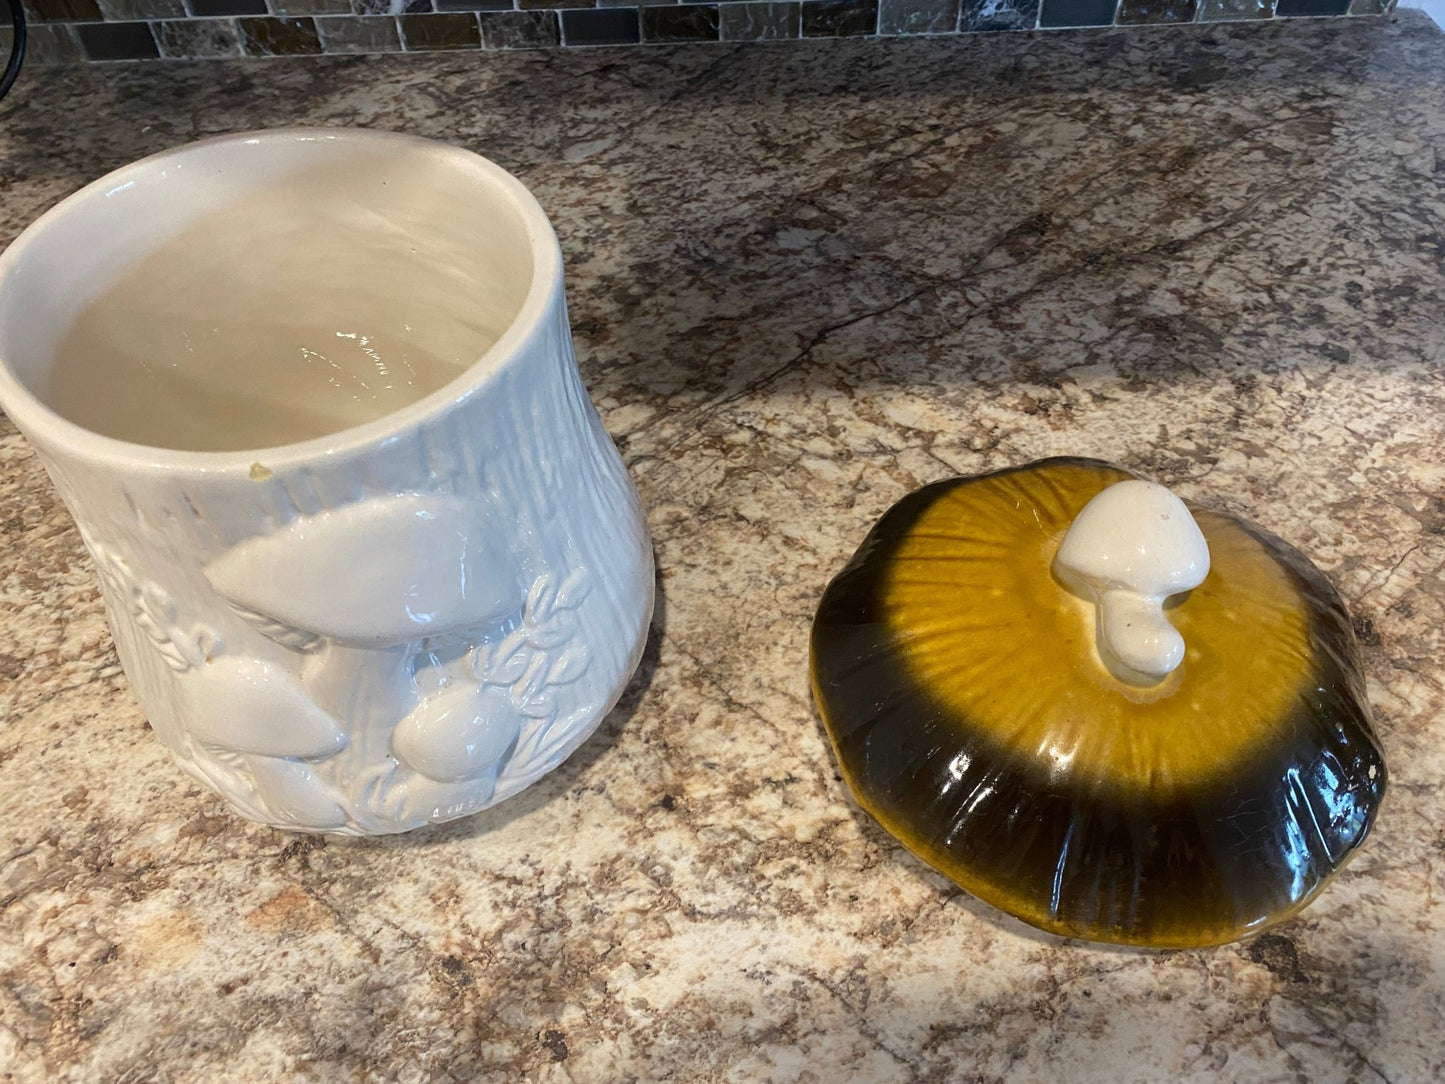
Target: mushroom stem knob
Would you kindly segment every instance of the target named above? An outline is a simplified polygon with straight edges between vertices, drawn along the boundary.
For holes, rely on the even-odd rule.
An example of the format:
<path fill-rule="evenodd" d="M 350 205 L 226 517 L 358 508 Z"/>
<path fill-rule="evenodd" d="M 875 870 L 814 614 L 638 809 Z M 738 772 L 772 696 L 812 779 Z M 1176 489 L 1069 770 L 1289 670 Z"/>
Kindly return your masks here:
<path fill-rule="evenodd" d="M 1097 615 L 1097 646 L 1102 664 L 1118 677 L 1133 684 L 1153 684 L 1170 675 L 1184 659 L 1185 644 L 1163 610 L 1167 598 L 1200 586 L 1209 571 L 1210 559 L 1206 540 L 1184 502 L 1161 484 L 1129 479 L 1105 488 L 1084 506 L 1067 531 L 1055 558 L 1056 573 L 1072 590 L 1093 600 Z"/>

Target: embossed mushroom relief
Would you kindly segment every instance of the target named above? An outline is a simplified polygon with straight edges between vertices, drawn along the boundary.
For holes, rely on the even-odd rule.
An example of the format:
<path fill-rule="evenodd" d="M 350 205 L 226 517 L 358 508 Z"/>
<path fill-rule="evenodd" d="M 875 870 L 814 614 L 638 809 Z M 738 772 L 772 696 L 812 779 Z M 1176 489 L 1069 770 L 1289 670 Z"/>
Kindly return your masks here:
<path fill-rule="evenodd" d="M 205 573 L 217 593 L 251 626 L 282 650 L 282 662 L 228 655 L 208 660 L 181 687 L 190 738 L 208 751 L 210 770 L 240 772 L 250 789 L 244 805 L 256 818 L 320 831 L 393 829 L 486 804 L 506 767 L 525 773 L 546 762 L 570 721 L 558 719 L 557 691 L 586 671 L 590 652 L 577 636 L 575 612 L 591 586 L 584 570 L 532 572 L 530 584 L 486 502 L 435 495 L 399 495 L 370 500 L 297 519 L 285 529 L 245 540 L 211 563 Z"/>
<path fill-rule="evenodd" d="M 845 777 L 861 806 L 911 851 L 975 895 L 1031 924 L 1068 937 L 1162 948 L 1221 944 L 1261 931 L 1306 906 L 1367 837 L 1386 786 L 1385 760 L 1371 726 L 1353 633 L 1344 605 L 1321 572 L 1292 547 L 1235 518 L 1188 505 L 1167 490 L 1101 461 L 1053 458 L 1012 470 L 936 483 L 907 496 L 884 515 L 824 594 L 812 632 L 811 670 L 815 699 Z"/>

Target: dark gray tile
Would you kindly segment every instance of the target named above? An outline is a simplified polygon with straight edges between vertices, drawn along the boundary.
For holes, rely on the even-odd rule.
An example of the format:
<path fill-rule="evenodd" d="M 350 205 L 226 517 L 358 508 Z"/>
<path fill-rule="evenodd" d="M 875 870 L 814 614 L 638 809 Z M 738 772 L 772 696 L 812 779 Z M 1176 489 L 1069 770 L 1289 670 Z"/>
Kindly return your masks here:
<path fill-rule="evenodd" d="M 1121 25 L 1132 25 L 1193 22 L 1197 11 L 1197 0 L 1121 0 L 1115 21 Z"/>
<path fill-rule="evenodd" d="M 794 39 L 800 37 L 801 7 L 798 2 L 766 2 L 762 3 L 727 3 L 720 6 L 720 30 L 722 39 L 729 41 L 744 41 Z"/>
<path fill-rule="evenodd" d="M 468 13 L 448 13 L 444 14 L 411 14 L 401 16 L 399 21 L 404 48 L 410 51 L 430 51 L 467 48 L 476 49 L 481 47 L 481 38 L 476 15 Z"/>
<path fill-rule="evenodd" d="M 552 11 L 514 11 L 510 12 L 484 12 L 479 17 L 484 45 L 489 49 L 524 49 L 557 46 L 560 42 L 560 29 L 557 13 Z"/>
<path fill-rule="evenodd" d="M 24 0 L 23 6 L 29 22 L 46 22 L 99 21 L 103 16 L 95 0 Z"/>
<path fill-rule="evenodd" d="M 242 18 L 237 21 L 245 54 L 253 56 L 270 56 L 318 54 L 322 51 L 314 20 L 310 18 Z"/>
<path fill-rule="evenodd" d="M 318 34 L 325 52 L 335 54 L 363 54 L 401 51 L 401 45 L 395 19 L 389 16 L 323 16 L 316 19 Z"/>
<path fill-rule="evenodd" d="M 561 24 L 564 43 L 568 45 L 605 45 L 638 43 L 640 39 L 639 17 L 636 8 L 569 10 L 561 12 Z"/>
<path fill-rule="evenodd" d="M 158 54 L 157 46 L 149 24 L 140 22 L 82 24 L 75 29 L 88 60 L 123 60 L 155 58 Z"/>
<path fill-rule="evenodd" d="M 268 11 L 265 0 L 186 0 L 186 5 L 190 13 L 197 16 L 221 16 L 266 15 Z"/>
<path fill-rule="evenodd" d="M 169 58 L 203 58 L 236 56 L 241 55 L 240 38 L 234 23 L 229 19 L 179 19 L 156 22 L 152 27 L 160 55 Z"/>
<path fill-rule="evenodd" d="M 1203 21 L 1227 21 L 1249 19 L 1267 19 L 1272 17 L 1275 0 L 1202 0 L 1199 19 Z"/>
<path fill-rule="evenodd" d="M 1352 0 L 1349 10 L 1349 15 L 1378 15 L 1385 14 L 1394 9 L 1394 0 Z"/>
<path fill-rule="evenodd" d="M 985 32 L 1031 30 L 1035 28 L 1038 20 L 1039 0 L 964 0 L 960 20 L 960 30 L 968 32 Z"/>
<path fill-rule="evenodd" d="M 954 32 L 958 26 L 960 0 L 880 0 L 878 23 L 878 33 L 885 35 L 933 34 Z"/>
<path fill-rule="evenodd" d="M 1348 14 L 1350 0 L 1278 0 L 1275 11 L 1276 17 L 1305 16 L 1336 16 Z"/>
<path fill-rule="evenodd" d="M 436 10 L 440 12 L 473 11 L 511 11 L 513 7 L 512 0 L 434 0 Z"/>
<path fill-rule="evenodd" d="M 84 54 L 74 33 L 74 27 L 66 25 L 51 25 L 37 24 L 27 26 L 27 46 L 25 65 L 38 67 L 70 64 L 85 60 Z"/>
<path fill-rule="evenodd" d="M 432 12 L 432 0 L 351 0 L 352 13 L 359 15 L 393 15 Z"/>
<path fill-rule="evenodd" d="M 517 6 L 520 10 L 567 9 L 584 9 L 596 7 L 594 0 L 518 0 Z M 629 0 L 629 6 L 637 7 L 637 0 Z"/>
<path fill-rule="evenodd" d="M 667 6 L 649 6 L 641 8 L 640 13 L 643 41 L 654 42 L 719 41 L 719 18 L 717 5 L 711 4 L 686 4 Z"/>
<path fill-rule="evenodd" d="M 279 16 L 299 16 L 329 14 L 349 14 L 351 10 L 350 0 L 269 0 L 270 12 Z"/>
<path fill-rule="evenodd" d="M 801 31 L 803 37 L 831 37 L 872 35 L 876 33 L 878 17 L 877 0 L 821 0 L 821 2 L 806 2 L 802 4 Z"/>
<path fill-rule="evenodd" d="M 105 19 L 112 21 L 131 21 L 153 19 L 182 19 L 187 13 L 181 0 L 98 0 L 98 5 Z"/>
<path fill-rule="evenodd" d="M 1118 0 L 1042 0 L 1039 21 L 1040 27 L 1072 27 L 1109 25 L 1113 23 Z"/>

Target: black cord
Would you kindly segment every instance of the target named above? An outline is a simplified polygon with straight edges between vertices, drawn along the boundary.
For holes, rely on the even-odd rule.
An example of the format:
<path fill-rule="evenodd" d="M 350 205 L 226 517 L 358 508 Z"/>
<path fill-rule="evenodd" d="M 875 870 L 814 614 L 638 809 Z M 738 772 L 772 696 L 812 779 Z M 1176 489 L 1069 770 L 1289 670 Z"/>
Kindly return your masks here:
<path fill-rule="evenodd" d="M 27 38 L 25 14 L 20 0 L 8 0 L 13 22 L 10 56 L 0 77 L 0 99 L 8 92 L 18 76 L 24 56 Z"/>

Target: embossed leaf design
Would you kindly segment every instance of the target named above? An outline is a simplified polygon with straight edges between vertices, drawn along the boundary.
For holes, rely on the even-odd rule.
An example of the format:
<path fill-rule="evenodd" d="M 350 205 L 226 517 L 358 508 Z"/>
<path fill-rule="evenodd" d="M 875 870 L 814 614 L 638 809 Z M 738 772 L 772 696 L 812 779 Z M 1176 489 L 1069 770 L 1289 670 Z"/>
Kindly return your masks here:
<path fill-rule="evenodd" d="M 562 652 L 556 660 L 548 674 L 547 680 L 550 685 L 565 685 L 577 680 L 586 669 L 589 661 L 589 656 L 584 646 L 579 643 L 575 643 Z"/>
<path fill-rule="evenodd" d="M 512 702 L 520 707 L 526 700 L 537 695 L 546 681 L 547 661 L 545 654 L 540 653 L 533 656 L 529 665 L 521 677 L 512 688 L 511 697 Z"/>
<path fill-rule="evenodd" d="M 585 569 L 578 568 L 572 571 L 564 580 L 557 593 L 557 607 L 569 610 L 577 608 L 591 592 L 591 581 Z"/>
<path fill-rule="evenodd" d="M 526 758 L 545 745 L 558 708 L 557 688 L 577 681 L 590 664 L 590 653 L 580 638 L 575 609 L 590 591 L 588 578 L 583 570 L 573 570 L 555 588 L 556 580 L 551 574 L 542 574 L 529 590 L 521 627 L 499 642 L 479 645 L 472 657 L 473 674 L 486 685 L 506 689 L 508 701 L 517 713 L 533 721 L 515 756 Z"/>
<path fill-rule="evenodd" d="M 556 710 L 556 696 L 554 692 L 546 689 L 527 698 L 520 698 L 515 695 L 510 696 L 511 701 L 520 713 L 531 719 L 549 719 Z"/>
<path fill-rule="evenodd" d="M 551 576 L 544 575 L 537 578 L 529 591 L 524 612 L 525 621 L 529 625 L 541 624 L 551 617 L 556 601 L 557 593 Z"/>
<path fill-rule="evenodd" d="M 529 666 L 531 656 L 527 648 L 528 637 L 526 630 L 519 630 L 508 636 L 497 645 L 485 644 L 478 651 L 474 661 L 474 673 L 488 684 L 509 685 L 521 678 Z"/>
<path fill-rule="evenodd" d="M 572 639 L 575 634 L 575 623 L 569 618 L 559 614 L 546 624 L 535 627 L 529 631 L 528 642 L 539 651 L 547 651 Z"/>
<path fill-rule="evenodd" d="M 221 653 L 225 649 L 217 633 L 203 623 L 186 627 L 181 623 L 178 605 L 167 591 L 155 583 L 138 576 L 125 559 L 88 534 L 83 534 L 84 541 L 94 560 L 102 582 L 116 604 L 124 606 L 139 629 L 145 634 L 170 669 L 182 673 L 202 664 L 210 657 Z"/>

